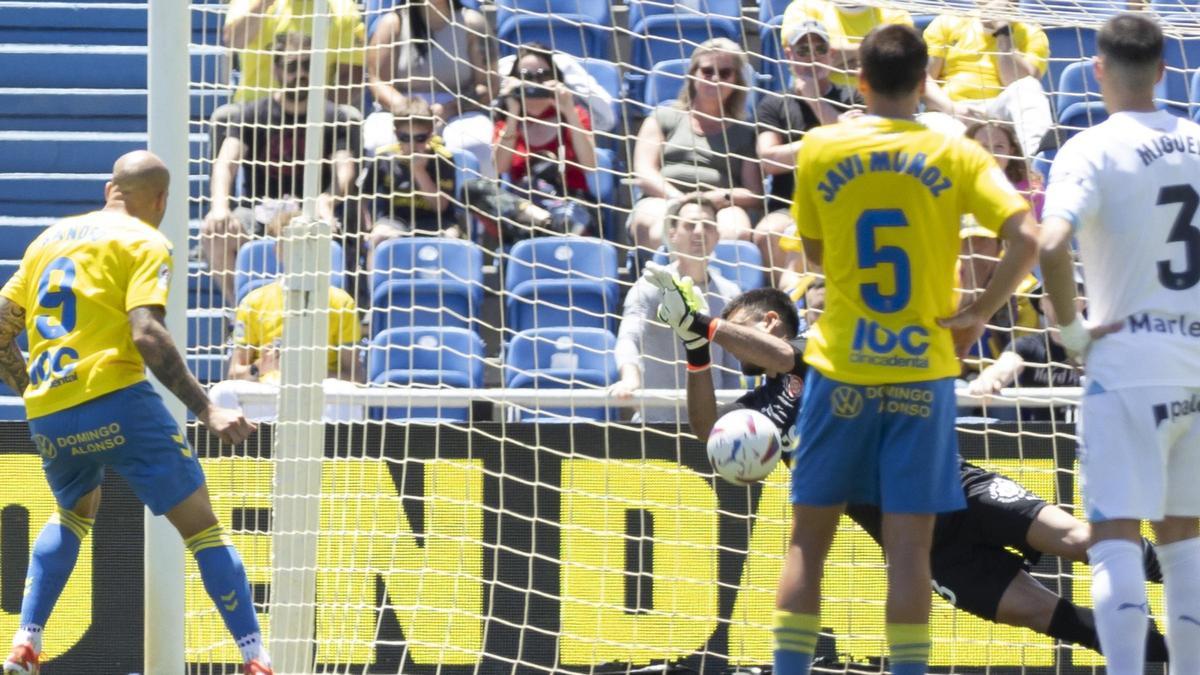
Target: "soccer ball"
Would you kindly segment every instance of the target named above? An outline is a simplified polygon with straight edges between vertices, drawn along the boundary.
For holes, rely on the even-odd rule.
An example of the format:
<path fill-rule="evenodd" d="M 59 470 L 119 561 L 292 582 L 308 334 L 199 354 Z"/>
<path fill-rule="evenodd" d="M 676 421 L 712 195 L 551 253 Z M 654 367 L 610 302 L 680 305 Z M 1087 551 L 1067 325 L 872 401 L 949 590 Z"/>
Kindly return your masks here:
<path fill-rule="evenodd" d="M 738 409 L 723 416 L 715 423 L 707 442 L 707 452 L 710 463 L 716 472 L 729 482 L 739 485 L 748 485 L 763 479 L 771 473 L 781 456 L 781 441 L 779 431 L 774 423 L 762 413 L 748 409 Z"/>

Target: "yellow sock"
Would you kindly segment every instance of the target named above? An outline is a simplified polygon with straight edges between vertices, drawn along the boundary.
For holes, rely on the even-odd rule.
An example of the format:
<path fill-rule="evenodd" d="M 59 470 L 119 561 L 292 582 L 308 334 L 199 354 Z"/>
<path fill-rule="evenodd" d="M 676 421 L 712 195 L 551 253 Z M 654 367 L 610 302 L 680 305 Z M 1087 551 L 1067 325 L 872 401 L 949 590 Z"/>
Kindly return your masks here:
<path fill-rule="evenodd" d="M 898 624 L 888 623 L 886 627 L 887 638 L 889 645 L 890 657 L 894 667 L 903 664 L 920 664 L 922 671 L 928 659 L 930 645 L 928 624 Z"/>

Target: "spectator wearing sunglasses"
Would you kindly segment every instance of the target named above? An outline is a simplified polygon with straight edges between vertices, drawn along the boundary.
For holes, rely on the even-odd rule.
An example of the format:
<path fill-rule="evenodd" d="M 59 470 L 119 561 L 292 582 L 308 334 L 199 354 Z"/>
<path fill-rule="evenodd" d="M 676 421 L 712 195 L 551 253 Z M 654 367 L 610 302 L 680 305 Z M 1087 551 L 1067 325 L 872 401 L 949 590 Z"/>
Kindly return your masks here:
<path fill-rule="evenodd" d="M 460 237 L 461 231 L 452 211 L 455 187 L 455 168 L 451 154 L 434 133 L 436 118 L 427 102 L 416 97 L 402 99 L 391 109 L 396 143 L 379 148 L 365 168 L 360 191 L 367 210 L 369 252 L 388 239 L 415 234 L 423 235 Z"/>
<path fill-rule="evenodd" d="M 595 216 L 587 205 L 595 205 L 596 201 L 589 188 L 588 172 L 596 170 L 596 145 L 589 115 L 585 107 L 577 103 L 574 92 L 563 82 L 550 49 L 535 43 L 521 45 L 511 69 L 501 84 L 499 98 L 493 107 L 500 114 L 494 124 L 494 165 L 498 174 L 508 174 L 509 187 L 552 214 L 555 230 L 576 234 L 595 234 Z"/>
<path fill-rule="evenodd" d="M 278 36 L 273 44 L 275 88 L 271 96 L 234 106 L 224 121 L 224 133 L 211 171 L 209 209 L 201 227 L 200 244 L 215 280 L 219 285 L 226 301 L 234 301 L 234 266 L 239 248 L 252 237 L 261 236 L 266 226 L 281 213 L 298 210 L 304 187 L 308 72 L 311 37 L 294 31 Z M 341 231 L 356 231 L 358 210 L 349 206 L 358 173 L 354 152 L 359 147 L 358 123 L 347 107 L 326 101 L 322 130 L 321 197 L 318 202 L 318 216 Z M 242 187 L 237 189 L 239 170 L 245 162 Z"/>
<path fill-rule="evenodd" d="M 630 236 L 636 245 L 638 263 L 652 255 L 662 243 L 662 224 L 668 201 L 699 190 L 716 206 L 718 230 L 722 239 L 750 239 L 752 230 L 750 212 L 762 206 L 762 176 L 755 152 L 755 134 L 753 125 L 745 121 L 749 68 L 747 55 L 737 44 L 726 38 L 715 38 L 702 43 L 692 54 L 684 86 L 676 103 L 657 108 L 643 123 L 638 134 L 633 157 L 634 172 L 643 196 L 635 205 L 629 221 Z"/>
<path fill-rule="evenodd" d="M 780 245 L 781 237 L 795 224 L 790 212 L 795 185 L 794 174 L 796 158 L 803 138 L 808 130 L 855 114 L 863 99 L 851 86 L 832 82 L 830 35 L 822 22 L 809 19 L 783 29 L 783 54 L 791 73 L 790 89 L 782 93 L 765 96 L 757 107 L 756 116 L 758 124 L 757 151 L 764 173 L 772 177 L 767 202 L 767 214 L 755 228 L 755 241 L 772 271 L 772 283 L 786 291 L 796 290 L 807 270 L 801 251 L 785 252 Z"/>

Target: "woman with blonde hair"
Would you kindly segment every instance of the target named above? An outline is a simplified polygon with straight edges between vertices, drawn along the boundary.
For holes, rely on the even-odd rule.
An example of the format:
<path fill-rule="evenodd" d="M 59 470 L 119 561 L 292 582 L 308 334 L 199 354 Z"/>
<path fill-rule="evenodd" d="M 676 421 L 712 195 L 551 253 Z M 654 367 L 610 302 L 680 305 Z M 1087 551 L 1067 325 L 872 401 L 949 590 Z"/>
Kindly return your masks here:
<path fill-rule="evenodd" d="M 686 75 L 686 82 L 676 103 L 658 108 L 644 121 L 638 134 L 633 157 L 633 169 L 643 196 L 635 205 L 629 220 L 630 238 L 639 249 L 638 258 L 649 257 L 662 244 L 661 223 L 669 200 L 696 191 L 704 192 L 709 201 L 716 205 L 718 228 L 722 239 L 749 239 L 752 231 L 749 210 L 759 210 L 762 205 L 763 178 L 756 155 L 754 126 L 745 120 L 751 73 L 746 53 L 734 42 L 726 38 L 714 38 L 703 43 L 693 52 Z"/>

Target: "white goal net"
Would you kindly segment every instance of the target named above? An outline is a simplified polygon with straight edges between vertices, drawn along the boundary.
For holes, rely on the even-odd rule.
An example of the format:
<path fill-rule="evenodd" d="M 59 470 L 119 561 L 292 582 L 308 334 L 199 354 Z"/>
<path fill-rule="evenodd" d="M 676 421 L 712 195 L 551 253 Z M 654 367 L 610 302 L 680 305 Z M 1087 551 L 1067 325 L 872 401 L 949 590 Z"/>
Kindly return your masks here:
<path fill-rule="evenodd" d="M 794 297 L 802 318 L 820 302 L 802 260 L 778 247 L 787 223 L 771 191 L 788 176 L 786 161 L 760 159 L 766 134 L 779 147 L 810 122 L 788 116 L 761 119 L 772 97 L 802 97 L 780 31 L 806 15 L 823 17 L 836 56 L 825 70 L 842 83 L 863 18 L 909 21 L 942 35 L 945 90 L 971 110 L 1019 140 L 1044 112 L 1048 133 L 1039 146 L 1003 155 L 1034 204 L 1059 142 L 1105 116 L 1088 62 L 1099 24 L 1119 8 L 1108 2 L 1032 0 L 975 4 L 911 0 L 856 9 L 816 0 L 617 2 L 606 0 L 233 0 L 192 3 L 189 363 L 211 391 L 266 422 L 245 447 L 223 447 L 194 428 L 215 508 L 245 561 L 265 635 L 282 673 L 543 673 L 724 672 L 770 665 L 774 594 L 790 523 L 786 468 L 748 489 L 719 480 L 686 422 L 684 348 L 636 302 L 638 268 L 688 243 L 663 229 L 663 198 L 701 187 L 722 205 L 710 298 L 721 305 L 739 292 L 775 283 Z M 986 405 L 960 384 L 961 454 L 1069 511 L 1078 503 L 1070 366 L 1026 365 L 1044 384 L 1023 376 Z M 878 545 L 846 518 L 828 560 L 818 666 L 828 672 L 883 672 L 885 569 Z M 1099 673 L 1103 657 L 1028 630 L 986 622 L 934 598 L 931 667 L 937 673 Z M 1198 113 L 1199 15 L 1184 2 L 1157 10 L 1170 36 L 1161 104 L 1181 116 Z M 185 648 L 191 673 L 234 673 L 240 659 L 189 558 Z M 992 104 L 1012 74 L 971 82 L 954 68 L 980 68 L 1009 56 L 963 52 L 981 20 L 1005 22 L 1042 101 L 1022 88 L 1018 107 Z M 1032 279 L 995 321 L 964 373 L 969 380 L 1026 337 L 1052 351 Z M 1050 591 L 1090 606 L 1087 566 L 1046 556 L 1031 571 Z M 1001 253 L 977 235 L 963 252 L 964 286 L 980 287 Z M 718 353 L 713 371 L 720 401 L 729 402 L 758 382 Z M 738 102 L 711 116 L 697 81 L 720 79 Z M 690 62 L 694 49 L 720 37 L 713 61 Z M 1161 610 L 1160 588 L 1150 588 L 1154 614 Z"/>

